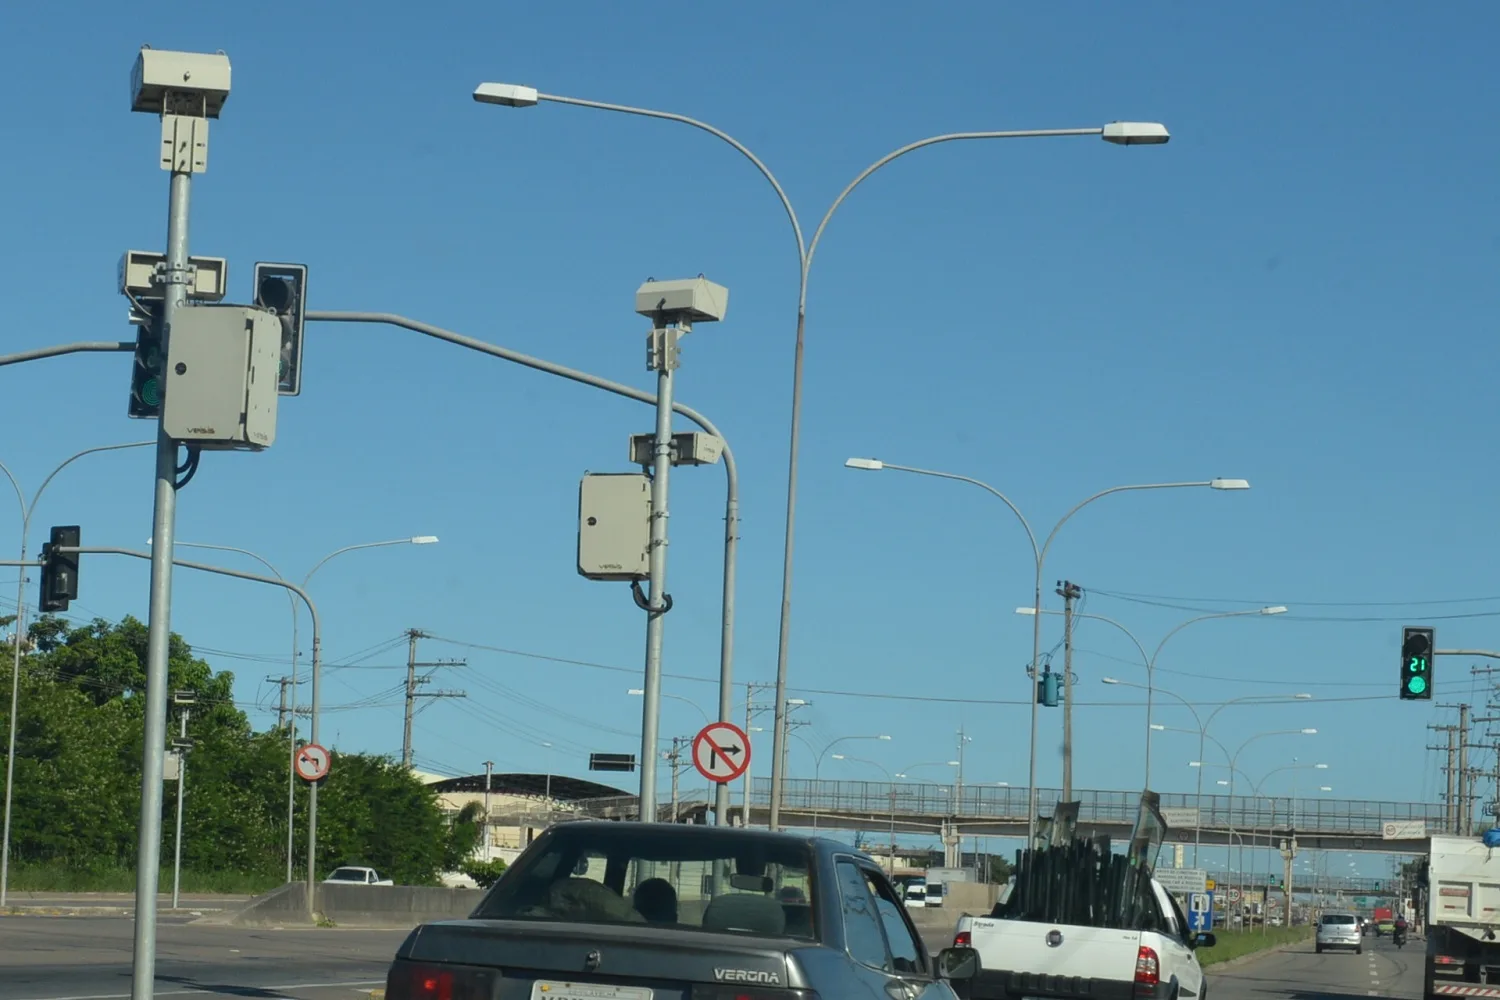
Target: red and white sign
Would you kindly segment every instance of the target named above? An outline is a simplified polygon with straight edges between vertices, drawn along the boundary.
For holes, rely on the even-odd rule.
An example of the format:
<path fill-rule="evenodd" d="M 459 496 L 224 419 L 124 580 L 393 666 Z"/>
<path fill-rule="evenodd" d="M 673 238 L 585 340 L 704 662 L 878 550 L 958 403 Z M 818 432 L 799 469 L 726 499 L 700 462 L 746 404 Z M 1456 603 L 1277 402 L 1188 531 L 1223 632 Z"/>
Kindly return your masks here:
<path fill-rule="evenodd" d="M 295 763 L 295 770 L 298 777 L 310 782 L 320 780 L 328 775 L 331 761 L 329 751 L 321 745 L 311 743 L 299 749 Z"/>
<path fill-rule="evenodd" d="M 741 777 L 748 769 L 751 752 L 748 736 L 739 727 L 727 722 L 715 722 L 703 728 L 693 740 L 692 749 L 693 763 L 700 774 L 712 782 L 726 783 Z"/>

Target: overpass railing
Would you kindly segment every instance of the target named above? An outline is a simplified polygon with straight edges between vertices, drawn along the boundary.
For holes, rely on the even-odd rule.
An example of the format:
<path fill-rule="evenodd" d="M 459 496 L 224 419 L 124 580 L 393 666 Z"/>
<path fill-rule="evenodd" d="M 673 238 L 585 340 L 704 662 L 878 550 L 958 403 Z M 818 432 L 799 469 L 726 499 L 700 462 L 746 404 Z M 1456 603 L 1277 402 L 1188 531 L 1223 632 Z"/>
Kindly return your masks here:
<path fill-rule="evenodd" d="M 1317 797 L 1202 795 L 1163 792 L 1159 794 L 1163 810 L 1198 808 L 1198 826 L 1220 830 L 1280 830 L 1290 827 L 1312 833 L 1366 833 L 1378 837 L 1385 821 L 1424 821 L 1429 831 L 1443 829 L 1445 808 L 1442 804 L 1340 799 Z M 783 808 L 801 813 L 814 811 L 905 816 L 944 816 L 959 819 L 1026 821 L 1028 796 L 1026 787 L 965 786 L 955 801 L 954 785 L 833 780 L 789 779 L 784 784 Z M 1140 792 L 1074 789 L 1074 798 L 1080 802 L 1080 822 L 1130 823 L 1135 818 Z M 1062 795 L 1060 789 L 1037 789 L 1039 813 L 1049 816 Z M 751 801 L 760 807 L 769 803 L 770 779 L 756 779 Z"/>

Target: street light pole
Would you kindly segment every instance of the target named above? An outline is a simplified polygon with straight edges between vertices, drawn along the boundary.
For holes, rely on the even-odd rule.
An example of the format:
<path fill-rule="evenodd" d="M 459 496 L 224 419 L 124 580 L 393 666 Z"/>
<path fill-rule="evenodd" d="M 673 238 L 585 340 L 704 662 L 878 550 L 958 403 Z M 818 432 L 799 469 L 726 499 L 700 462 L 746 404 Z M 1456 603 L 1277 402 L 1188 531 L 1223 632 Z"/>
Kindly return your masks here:
<path fill-rule="evenodd" d="M 287 589 L 292 613 L 292 648 L 290 666 L 290 693 L 288 736 L 289 755 L 287 791 L 287 827 L 286 882 L 293 882 L 295 848 L 294 829 L 297 741 L 297 706 L 299 627 L 296 596 Z M 408 544 L 419 545 L 438 543 L 438 536 L 424 535 L 405 538 L 357 544 L 343 547 L 325 556 L 315 564 L 305 577 L 302 586 L 307 588 L 313 574 L 335 556 L 356 550 Z M 284 577 L 276 567 L 261 555 L 240 547 L 216 544 L 177 541 L 176 546 L 235 553 L 255 560 L 264 565 L 275 578 L 284 582 Z M 152 544 L 152 539 L 147 538 L 148 546 Z"/>
<path fill-rule="evenodd" d="M 813 807 L 813 828 L 817 829 L 819 825 L 819 812 L 818 801 L 821 763 L 823 758 L 832 748 L 840 743 L 853 740 L 868 740 L 889 741 L 893 738 L 887 734 L 877 735 L 853 735 L 836 738 L 828 743 L 818 752 L 815 762 L 814 792 L 812 797 Z M 834 755 L 836 759 L 840 755 Z"/>
<path fill-rule="evenodd" d="M 179 909 L 183 813 L 184 808 L 186 764 L 188 747 L 187 730 L 191 706 L 195 700 L 190 692 L 179 691 L 174 694 L 173 699 L 180 709 L 180 736 L 176 746 L 177 772 L 177 789 L 172 906 L 173 911 Z"/>
<path fill-rule="evenodd" d="M 54 478 L 65 468 L 78 459 L 90 454 L 155 445 L 155 440 L 94 447 L 77 452 L 58 465 L 45 477 L 37 491 L 28 503 L 18 480 L 4 464 L 0 462 L 0 471 L 12 485 L 20 507 L 22 524 L 19 545 L 16 609 L 8 732 L 3 817 L 3 830 L 0 834 L 0 910 L 6 906 L 8 891 L 9 855 L 15 751 L 18 719 L 21 658 L 26 628 L 25 615 L 26 555 L 31 518 L 41 497 Z"/>
<path fill-rule="evenodd" d="M 733 638 L 735 615 L 735 591 L 739 514 L 739 480 L 735 458 L 727 438 L 706 416 L 686 404 L 673 402 L 672 409 L 720 440 L 726 477 L 725 539 L 721 618 L 719 721 L 733 722 Z M 432 338 L 654 406 L 657 396 L 630 386 L 540 359 L 396 314 L 359 311 L 310 311 L 306 315 L 307 321 L 386 324 L 417 332 Z M 715 811 L 717 825 L 729 825 L 729 797 L 727 784 L 721 784 L 716 795 Z"/>
<path fill-rule="evenodd" d="M 1030 743 L 1028 773 L 1028 847 L 1034 846 L 1037 818 L 1036 753 L 1038 710 L 1035 683 L 1040 669 L 1041 629 L 1043 577 L 1045 558 L 1060 529 L 1080 510 L 1101 498 L 1119 493 L 1150 490 L 1204 487 L 1219 490 L 1244 490 L 1250 488 L 1247 480 L 1218 478 L 1204 481 L 1161 483 L 1118 486 L 1102 490 L 1077 503 L 1058 520 L 1040 546 L 1032 527 L 1016 505 L 1001 491 L 980 480 L 967 476 L 886 462 L 870 458 L 851 458 L 845 461 L 845 467 L 867 471 L 892 470 L 969 484 L 985 490 L 1006 505 L 1025 530 L 1033 552 L 1035 568 L 1034 587 L 1032 653 L 1030 668 Z"/>
<path fill-rule="evenodd" d="M 787 491 L 776 684 L 776 718 L 774 730 L 769 829 L 779 830 L 784 776 L 782 769 L 787 731 L 785 716 L 802 397 L 807 289 L 811 265 L 819 242 L 835 212 L 861 183 L 885 166 L 907 154 L 926 147 L 962 140 L 1098 136 L 1115 145 L 1157 145 L 1169 142 L 1170 132 L 1160 123 L 1114 122 L 1100 128 L 961 132 L 933 136 L 913 142 L 886 154 L 859 173 L 838 195 L 821 218 L 810 243 L 806 243 L 796 211 L 777 178 L 749 148 L 725 132 L 705 122 L 675 113 L 542 93 L 530 86 L 485 82 L 476 87 L 472 97 L 478 102 L 514 108 L 532 107 L 541 102 L 565 104 L 685 124 L 705 132 L 730 145 L 753 164 L 775 191 L 792 227 L 799 256 L 798 308 L 794 350 Z"/>
<path fill-rule="evenodd" d="M 1083 613 L 1074 613 L 1073 617 L 1102 621 L 1117 627 L 1129 637 L 1141 653 L 1147 674 L 1147 682 L 1145 689 L 1147 693 L 1145 741 L 1145 789 L 1149 790 L 1150 784 L 1152 722 L 1154 709 L 1154 673 L 1156 661 L 1168 641 L 1176 634 L 1192 624 L 1212 619 L 1240 617 L 1255 615 L 1271 616 L 1286 613 L 1286 606 L 1268 606 L 1257 609 L 1207 614 L 1192 618 L 1174 627 L 1162 638 L 1153 652 L 1147 657 L 1142 646 L 1130 630 L 1119 623 L 1103 616 Z M 1050 610 L 1039 612 L 1032 609 L 1018 608 L 1017 614 L 1059 614 Z"/>

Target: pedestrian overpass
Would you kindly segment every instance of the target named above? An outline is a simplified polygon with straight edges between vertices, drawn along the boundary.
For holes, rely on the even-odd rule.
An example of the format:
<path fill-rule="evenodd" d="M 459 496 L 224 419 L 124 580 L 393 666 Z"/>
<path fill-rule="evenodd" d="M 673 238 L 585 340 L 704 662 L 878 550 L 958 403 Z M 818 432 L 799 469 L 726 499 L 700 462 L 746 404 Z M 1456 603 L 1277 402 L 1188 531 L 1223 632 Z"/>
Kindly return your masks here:
<path fill-rule="evenodd" d="M 1356 851 L 1401 854 L 1426 854 L 1426 837 L 1449 828 L 1444 804 L 1304 797 L 1223 795 L 1161 792 L 1159 805 L 1169 826 L 1166 843 L 1275 848 L 1294 831 L 1299 850 Z M 1025 838 L 1028 825 L 1028 791 L 1025 787 L 967 786 L 958 790 L 951 784 L 788 779 L 784 783 L 780 820 L 783 826 L 865 831 L 878 844 L 881 834 Z M 1127 837 L 1137 814 L 1140 791 L 1074 790 L 1072 797 L 1080 803 L 1078 833 Z M 748 811 L 750 825 L 765 825 L 769 818 L 770 781 L 764 778 L 755 780 Z M 1060 788 L 1037 788 L 1038 813 L 1045 822 L 1061 799 Z M 679 814 L 685 821 L 701 821 L 709 805 L 700 799 L 679 802 Z M 736 823 L 744 810 L 742 786 L 732 794 Z M 625 802 L 611 802 L 614 816 L 634 812 Z M 671 806 L 665 806 L 661 819 L 670 819 Z"/>

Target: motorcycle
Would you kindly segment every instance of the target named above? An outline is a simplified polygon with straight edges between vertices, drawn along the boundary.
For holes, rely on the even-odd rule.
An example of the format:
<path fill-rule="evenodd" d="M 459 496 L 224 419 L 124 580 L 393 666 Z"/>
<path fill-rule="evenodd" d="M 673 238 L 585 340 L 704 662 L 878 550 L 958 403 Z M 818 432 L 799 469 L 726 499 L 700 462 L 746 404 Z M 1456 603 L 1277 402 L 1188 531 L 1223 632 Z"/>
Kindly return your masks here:
<path fill-rule="evenodd" d="M 1392 934 L 1392 939 L 1397 948 L 1401 949 L 1404 945 L 1406 938 L 1406 931 L 1399 929 L 1395 929 Z"/>

